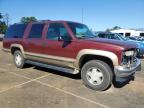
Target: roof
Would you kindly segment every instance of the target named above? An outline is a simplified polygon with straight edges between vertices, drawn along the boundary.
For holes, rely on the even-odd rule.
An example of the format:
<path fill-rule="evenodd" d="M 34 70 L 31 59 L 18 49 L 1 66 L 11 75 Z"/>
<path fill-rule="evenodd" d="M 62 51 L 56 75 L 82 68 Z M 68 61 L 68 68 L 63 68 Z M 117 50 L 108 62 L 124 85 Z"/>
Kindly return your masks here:
<path fill-rule="evenodd" d="M 111 30 L 111 32 L 119 31 L 120 32 L 126 31 L 127 32 L 137 31 L 141 31 L 144 32 L 144 29 L 117 29 L 115 30 Z"/>
<path fill-rule="evenodd" d="M 111 32 L 107 32 L 101 31 L 103 32 L 96 32 L 94 33 L 103 34 L 115 34 Z"/>
<path fill-rule="evenodd" d="M 51 21 L 54 22 L 60 22 L 73 23 L 81 23 L 79 22 L 70 21 L 62 20 L 38 20 L 31 23 L 42 23 Z M 13 24 L 24 24 L 20 22 L 16 23 Z"/>

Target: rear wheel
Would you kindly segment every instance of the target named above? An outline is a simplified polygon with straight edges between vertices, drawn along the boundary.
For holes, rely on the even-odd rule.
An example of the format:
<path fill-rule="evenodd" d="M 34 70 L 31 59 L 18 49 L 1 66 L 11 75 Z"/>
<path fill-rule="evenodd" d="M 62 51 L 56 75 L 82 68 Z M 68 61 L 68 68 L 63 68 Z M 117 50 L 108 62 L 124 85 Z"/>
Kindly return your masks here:
<path fill-rule="evenodd" d="M 113 77 L 113 74 L 111 68 L 110 69 L 109 65 L 102 61 L 98 60 L 92 60 L 84 64 L 84 66 L 82 68 L 81 73 L 81 77 L 85 85 L 90 88 L 94 90 L 101 91 L 106 89 L 111 85 Z"/>
<path fill-rule="evenodd" d="M 14 64 L 15 64 L 17 68 L 23 68 L 25 64 L 25 60 L 22 53 L 20 53 L 22 52 L 18 50 L 16 51 L 15 51 L 13 56 Z"/>

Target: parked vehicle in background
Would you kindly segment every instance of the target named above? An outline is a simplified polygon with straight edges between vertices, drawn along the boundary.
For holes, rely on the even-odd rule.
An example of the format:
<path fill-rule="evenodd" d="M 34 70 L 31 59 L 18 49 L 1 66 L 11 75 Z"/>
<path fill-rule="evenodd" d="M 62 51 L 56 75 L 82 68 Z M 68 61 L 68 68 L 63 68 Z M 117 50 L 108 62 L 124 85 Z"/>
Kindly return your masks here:
<path fill-rule="evenodd" d="M 0 41 L 2 41 L 4 36 L 4 34 L 0 34 Z"/>
<path fill-rule="evenodd" d="M 127 39 L 133 40 L 137 41 L 137 37 L 127 37 Z"/>
<path fill-rule="evenodd" d="M 138 41 L 144 41 L 144 37 L 139 37 Z"/>
<path fill-rule="evenodd" d="M 136 56 L 137 51 L 135 45 L 128 43 L 124 41 L 121 41 L 98 39 L 93 35 L 86 25 L 74 22 L 68 21 L 39 21 L 37 22 L 31 22 L 27 24 L 15 24 L 9 27 L 3 41 L 3 50 L 9 52 L 13 55 L 14 64 L 19 68 L 23 68 L 26 63 L 30 63 L 36 65 L 44 67 L 49 67 L 54 69 L 58 69 L 72 74 L 76 74 L 80 73 L 83 81 L 86 86 L 92 89 L 97 90 L 104 90 L 108 88 L 114 80 L 121 82 L 125 80 L 129 79 L 130 76 L 134 76 L 134 73 L 139 70 L 141 65 L 140 61 Z"/>
<path fill-rule="evenodd" d="M 144 36 L 144 29 L 117 29 L 109 31 L 113 33 L 118 33 L 124 36 L 124 37 L 128 37 L 131 36 L 129 37 L 134 36 Z"/>
<path fill-rule="evenodd" d="M 144 43 L 144 37 L 139 36 L 135 36 L 133 37 L 127 37 L 128 39 L 138 41 Z"/>
<path fill-rule="evenodd" d="M 138 54 L 137 55 L 138 57 L 142 57 L 144 54 L 144 42 L 139 41 L 135 40 L 137 39 L 133 37 L 132 39 L 132 37 L 128 37 L 128 38 L 121 35 L 122 34 L 107 32 L 98 32 L 100 33 L 96 33 L 96 37 L 100 38 L 104 38 L 118 40 L 124 41 L 134 44 L 136 44 L 138 49 Z"/>
<path fill-rule="evenodd" d="M 143 57 L 144 55 L 144 50 L 143 52 L 144 47 L 143 49 L 144 45 L 144 37 L 139 36 L 135 36 L 133 37 L 126 37 L 130 40 L 128 41 L 134 41 L 139 45 L 139 49 L 141 49 L 140 52 L 140 56 Z"/>

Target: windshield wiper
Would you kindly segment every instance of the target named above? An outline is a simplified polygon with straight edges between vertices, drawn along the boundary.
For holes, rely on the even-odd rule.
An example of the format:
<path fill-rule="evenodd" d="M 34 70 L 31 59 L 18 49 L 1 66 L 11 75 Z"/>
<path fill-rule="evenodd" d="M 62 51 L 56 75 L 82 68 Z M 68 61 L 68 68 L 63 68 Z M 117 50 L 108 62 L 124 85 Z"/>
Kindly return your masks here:
<path fill-rule="evenodd" d="M 84 35 L 80 35 L 82 36 L 78 37 L 79 39 L 88 38 L 95 38 L 95 36 Z"/>

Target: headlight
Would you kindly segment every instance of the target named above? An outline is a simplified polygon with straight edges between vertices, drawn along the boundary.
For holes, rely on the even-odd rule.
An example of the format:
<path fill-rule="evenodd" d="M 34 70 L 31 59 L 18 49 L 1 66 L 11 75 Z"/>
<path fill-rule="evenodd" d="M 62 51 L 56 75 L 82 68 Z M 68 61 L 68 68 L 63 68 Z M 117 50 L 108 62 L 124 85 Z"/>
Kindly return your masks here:
<path fill-rule="evenodd" d="M 135 50 L 138 52 L 140 52 L 140 49 L 138 48 Z"/>
<path fill-rule="evenodd" d="M 123 52 L 122 61 L 122 65 L 129 65 L 135 62 L 137 54 L 137 49 L 133 50 L 131 50 Z"/>
<path fill-rule="evenodd" d="M 137 57 L 140 52 L 140 49 L 138 48 L 135 50 L 134 57 Z"/>
<path fill-rule="evenodd" d="M 126 51 L 124 54 L 127 56 L 133 56 L 134 55 L 134 51 Z"/>

